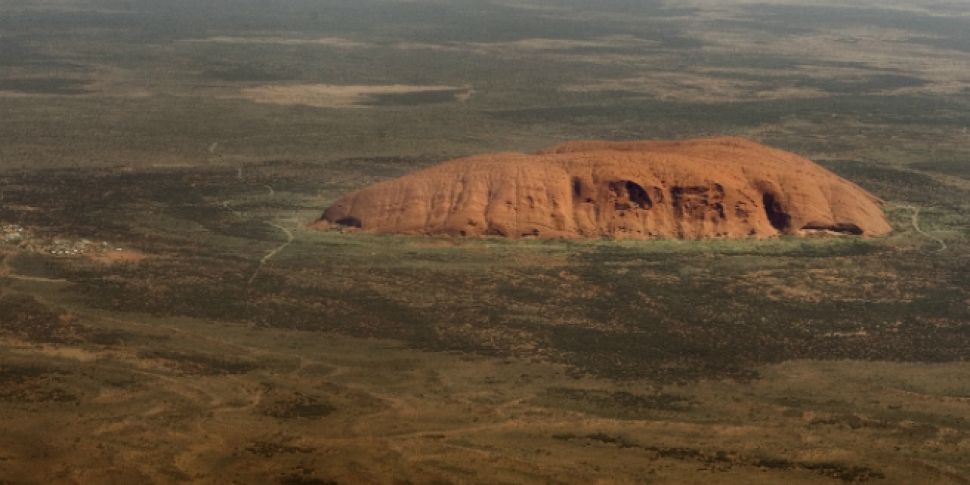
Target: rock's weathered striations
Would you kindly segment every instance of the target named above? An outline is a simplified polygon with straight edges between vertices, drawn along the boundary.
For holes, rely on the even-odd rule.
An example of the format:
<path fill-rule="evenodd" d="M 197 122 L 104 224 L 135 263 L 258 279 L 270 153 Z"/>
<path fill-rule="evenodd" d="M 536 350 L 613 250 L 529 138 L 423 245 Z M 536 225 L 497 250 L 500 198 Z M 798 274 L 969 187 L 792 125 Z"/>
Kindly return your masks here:
<path fill-rule="evenodd" d="M 799 156 L 740 138 L 723 137 L 678 141 L 605 142 L 599 141 L 570 142 L 534 154 L 504 153 L 476 156 L 450 161 L 346 195 L 335 202 L 323 215 L 323 224 L 356 227 L 364 231 L 407 234 L 494 235 L 509 237 L 589 238 L 735 238 L 809 234 L 823 232 L 878 236 L 891 232 L 878 199 L 856 185 Z"/>

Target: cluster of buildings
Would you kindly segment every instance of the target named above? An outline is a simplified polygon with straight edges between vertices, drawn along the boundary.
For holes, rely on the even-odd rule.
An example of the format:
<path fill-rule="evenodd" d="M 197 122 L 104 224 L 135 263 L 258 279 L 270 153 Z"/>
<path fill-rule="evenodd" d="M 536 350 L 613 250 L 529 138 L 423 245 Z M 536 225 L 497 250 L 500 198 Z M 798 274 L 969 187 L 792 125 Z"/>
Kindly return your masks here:
<path fill-rule="evenodd" d="M 114 247 L 106 241 L 97 242 L 86 239 L 74 239 L 58 238 L 48 239 L 36 237 L 29 229 L 16 224 L 6 224 L 0 223 L 0 244 L 11 245 L 30 251 L 44 253 L 57 256 L 76 256 L 94 253 L 102 253 L 110 251 L 123 251 L 122 248 Z"/>
<path fill-rule="evenodd" d="M 27 229 L 15 224 L 0 224 L 0 242 L 8 244 L 19 244 L 30 237 L 30 233 Z"/>

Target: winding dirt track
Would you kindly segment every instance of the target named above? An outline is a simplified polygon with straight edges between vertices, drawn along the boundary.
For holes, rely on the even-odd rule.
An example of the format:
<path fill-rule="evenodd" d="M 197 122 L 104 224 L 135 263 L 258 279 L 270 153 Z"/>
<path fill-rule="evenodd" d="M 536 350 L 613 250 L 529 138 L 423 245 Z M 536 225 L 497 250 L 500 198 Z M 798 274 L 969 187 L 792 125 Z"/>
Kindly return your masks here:
<path fill-rule="evenodd" d="M 921 208 L 914 206 L 909 206 L 909 208 L 913 210 L 912 219 L 912 224 L 915 230 L 919 233 L 927 238 L 932 240 L 939 244 L 941 247 L 934 252 L 941 252 L 948 249 L 947 243 L 941 239 L 926 232 L 920 228 L 918 219 Z"/>
<path fill-rule="evenodd" d="M 287 237 L 287 241 L 281 245 L 267 253 L 260 261 L 252 276 L 248 279 L 248 284 L 252 284 L 258 275 L 263 266 L 269 261 L 293 242 L 295 238 L 292 232 L 288 228 L 271 222 L 270 225 L 284 232 Z"/>

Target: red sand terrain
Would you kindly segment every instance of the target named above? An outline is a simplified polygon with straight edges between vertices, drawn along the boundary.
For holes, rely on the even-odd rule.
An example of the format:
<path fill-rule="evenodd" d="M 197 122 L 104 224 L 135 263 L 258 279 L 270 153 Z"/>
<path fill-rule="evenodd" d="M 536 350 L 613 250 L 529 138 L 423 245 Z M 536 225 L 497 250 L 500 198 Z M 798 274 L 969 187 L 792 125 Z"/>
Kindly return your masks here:
<path fill-rule="evenodd" d="M 559 238 L 736 238 L 827 233 L 878 236 L 891 232 L 877 198 L 852 183 L 800 156 L 740 138 L 723 137 L 680 141 L 649 141 L 627 142 L 582 141 L 563 144 L 532 155 L 516 153 L 489 154 L 449 161 L 400 178 L 379 183 L 342 197 L 324 212 L 321 226 L 342 226 L 380 233 Z"/>

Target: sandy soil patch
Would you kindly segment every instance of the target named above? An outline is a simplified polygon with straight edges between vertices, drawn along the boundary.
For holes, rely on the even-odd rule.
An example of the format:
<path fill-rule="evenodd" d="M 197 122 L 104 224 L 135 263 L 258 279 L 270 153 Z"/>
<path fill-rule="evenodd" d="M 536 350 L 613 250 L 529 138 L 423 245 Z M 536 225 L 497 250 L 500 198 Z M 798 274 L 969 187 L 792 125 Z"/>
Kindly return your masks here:
<path fill-rule="evenodd" d="M 251 37 L 239 36 L 214 36 L 206 38 L 185 40 L 184 42 L 201 43 L 235 44 L 252 45 L 311 45 L 351 49 L 354 48 L 360 48 L 373 47 L 374 44 L 338 37 L 303 38 L 297 37 L 273 36 L 255 36 Z"/>
<path fill-rule="evenodd" d="M 128 249 L 123 249 L 121 250 L 110 250 L 102 252 L 93 253 L 89 255 L 91 260 L 104 264 L 138 263 L 147 258 L 147 255 L 139 251 Z"/>
<path fill-rule="evenodd" d="M 865 7 L 882 10 L 931 16 L 970 17 L 970 12 L 966 12 L 958 2 L 887 2 L 883 0 L 858 0 L 851 3 L 852 7 L 859 8 Z M 678 5 L 687 8 L 697 8 L 703 11 L 711 11 L 724 15 L 724 12 L 730 12 L 741 7 L 766 4 L 765 0 L 683 0 Z M 817 0 L 813 2 L 807 2 L 803 0 L 771 0 L 770 5 L 782 5 L 801 6 L 813 4 L 838 7 L 850 5 L 844 2 L 829 0 Z"/>
<path fill-rule="evenodd" d="M 243 89 L 241 93 L 243 97 L 258 103 L 286 105 L 299 105 L 323 108 L 368 108 L 367 102 L 377 96 L 384 95 L 417 93 L 439 91 L 456 91 L 467 92 L 466 88 L 453 86 L 435 85 L 341 85 L 319 84 L 298 84 L 294 85 L 269 85 Z M 456 94 L 456 100 L 461 93 Z"/>
<path fill-rule="evenodd" d="M 19 204 L 5 204 L 5 209 L 13 211 L 30 212 L 37 212 L 42 210 L 41 208 L 34 206 L 25 205 Z"/>
<path fill-rule="evenodd" d="M 788 87 L 768 86 L 760 82 L 711 76 L 701 73 L 679 72 L 655 72 L 643 76 L 568 85 L 562 89 L 567 92 L 603 92 L 616 91 L 637 93 L 665 100 L 693 102 L 719 103 L 741 101 L 828 97 L 829 93 L 819 89 L 806 87 Z"/>
<path fill-rule="evenodd" d="M 43 345 L 30 349 L 28 353 L 39 353 L 49 357 L 64 359 L 75 360 L 81 362 L 94 362 L 104 357 L 108 353 L 102 352 L 94 352 L 74 347 L 66 347 L 50 345 Z"/>
<path fill-rule="evenodd" d="M 655 41 L 643 39 L 628 35 L 619 35 L 587 39 L 529 38 L 503 42 L 430 43 L 424 42 L 401 42 L 393 44 L 393 48 L 403 50 L 427 50 L 443 52 L 462 52 L 481 55 L 505 57 L 516 57 L 554 52 L 560 55 L 572 55 L 569 51 L 579 49 L 591 49 L 654 48 L 661 44 Z M 584 56 L 595 60 L 600 58 L 596 56 Z"/>
<path fill-rule="evenodd" d="M 542 38 L 523 39 L 505 42 L 487 43 L 472 43 L 468 45 L 475 48 L 489 50 L 534 51 L 563 50 L 591 48 L 615 48 L 654 47 L 660 45 L 657 41 L 646 40 L 627 35 L 601 37 L 589 40 Z"/>

